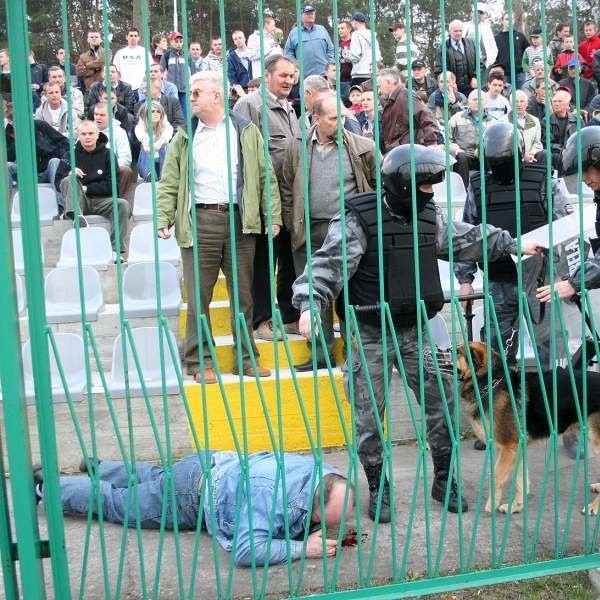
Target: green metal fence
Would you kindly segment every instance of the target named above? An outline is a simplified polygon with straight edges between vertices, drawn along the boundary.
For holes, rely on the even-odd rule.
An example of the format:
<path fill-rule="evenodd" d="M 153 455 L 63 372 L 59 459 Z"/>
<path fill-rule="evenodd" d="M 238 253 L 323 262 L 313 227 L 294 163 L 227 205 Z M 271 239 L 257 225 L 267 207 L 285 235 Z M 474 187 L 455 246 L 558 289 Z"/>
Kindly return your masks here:
<path fill-rule="evenodd" d="M 268 239 L 273 329 L 284 339 L 259 345 L 261 356 L 250 356 L 252 367 L 273 362 L 272 378 L 232 376 L 227 320 L 231 310 L 236 338 L 251 342 L 240 300 L 238 264 L 232 263 L 234 285 L 228 304 L 212 304 L 210 318 L 195 302 L 200 345 L 206 339 L 218 381 L 215 385 L 193 383 L 180 359 L 181 324 L 162 310 L 158 236 L 153 236 L 154 286 L 158 300 L 156 314 L 143 321 L 127 315 L 123 292 L 125 264 L 118 262 L 101 273 L 107 308 L 92 322 L 85 314 L 82 260 L 77 265 L 79 317 L 72 326 L 47 323 L 43 277 L 54 265 L 48 258 L 67 227 L 62 220 L 41 228 L 38 201 L 26 7 L 25 2 L 6 2 L 27 314 L 19 318 L 11 218 L 12 196 L 4 169 L 0 170 L 2 197 L 0 260 L 0 305 L 9 317 L 0 355 L 3 437 L 0 447 L 0 468 L 5 477 L 0 488 L 0 547 L 6 598 L 195 597 L 215 598 L 329 596 L 398 598 L 599 567 L 597 518 L 579 509 L 591 501 L 590 483 L 596 470 L 588 444 L 586 381 L 583 377 L 577 458 L 568 460 L 561 450 L 557 420 L 560 401 L 556 380 L 543 392 L 543 408 L 551 432 L 548 439 L 529 447 L 525 393 L 516 389 L 508 395 L 519 436 L 515 466 L 505 487 L 509 514 L 484 509 L 498 454 L 493 442 L 494 413 L 483 423 L 488 448 L 482 453 L 473 452 L 457 368 L 447 375 L 434 352 L 428 367 L 426 348 L 437 344 L 420 291 L 424 276 L 415 253 L 419 395 L 411 393 L 403 354 L 409 351 L 392 321 L 383 278 L 379 282 L 381 346 L 393 350 L 381 353 L 385 417 L 377 415 L 374 380 L 362 342 L 361 316 L 350 303 L 347 226 L 343 188 L 339 200 L 342 237 L 342 295 L 347 319 L 340 322 L 347 364 L 363 369 L 383 451 L 384 474 L 388 474 L 393 510 L 390 524 L 373 523 L 366 514 L 369 496 L 357 450 L 354 368 L 341 369 L 341 340 L 325 368 L 308 377 L 297 373 L 292 364 L 308 356 L 304 341 L 286 333 L 276 294 L 276 254 L 273 234 Z M 340 528 L 323 527 L 323 537 L 338 541 L 336 556 L 313 561 L 305 556 L 309 527 L 296 541 L 290 538 L 290 513 L 278 514 L 275 499 L 270 507 L 266 549 L 276 541 L 276 519 L 281 518 L 287 556 L 299 538 L 303 549 L 301 559 L 278 566 L 261 565 L 256 552 L 266 533 L 255 527 L 249 454 L 265 449 L 275 452 L 275 488 L 287 506 L 285 452 L 301 452 L 314 460 L 311 491 L 324 480 L 324 463 L 333 464 L 355 486 L 354 519 L 342 518 Z M 598 296 L 583 288 L 580 311 L 556 298 L 548 307 L 551 362 L 564 365 L 574 378 L 573 350 L 582 345 L 582 364 L 587 366 L 591 347 L 598 355 Z M 470 500 L 469 512 L 447 513 L 449 488 L 443 505 L 430 499 L 431 474 L 425 411 L 425 378 L 434 376 L 451 445 L 450 471 L 458 478 L 458 492 Z M 216 507 L 204 508 L 216 485 L 203 449 L 232 450 L 242 463 L 233 528 L 233 552 L 227 554 L 201 524 L 217 527 Z M 189 532 L 167 526 L 168 509 L 175 509 L 173 464 L 184 455 L 196 452 L 203 472 L 197 526 Z M 108 524 L 95 459 L 124 461 L 132 527 Z M 518 372 L 524 382 L 526 370 L 541 373 L 539 350 L 523 277 L 523 258 L 518 250 Z M 159 528 L 149 532 L 141 522 L 135 460 L 148 460 L 165 470 Z M 59 472 L 74 474 L 83 458 L 93 489 L 86 519 L 63 517 Z M 451 336 L 451 364 L 457 365 L 457 347 L 470 339 L 456 280 L 450 275 L 444 316 Z M 58 336 L 66 331 L 79 333 L 84 351 L 85 386 L 76 393 L 69 386 L 69 374 L 59 349 Z M 591 200 L 584 193 L 580 163 L 573 199 L 580 264 L 585 260 Z M 306 227 L 310 310 L 315 317 L 310 357 L 327 350 L 314 298 L 310 226 Z M 445 200 L 438 205 L 450 220 L 459 208 L 452 198 L 448 100 L 445 92 L 443 129 L 446 160 Z M 328 25 L 339 63 L 338 26 L 346 11 L 336 3 L 319 5 L 318 22 Z M 301 101 L 301 163 L 304 199 L 310 199 L 307 109 Z M 263 84 L 260 116 L 266 181 L 272 172 L 267 92 Z M 485 339 L 501 335 L 486 275 L 482 283 Z M 114 393 L 109 353 L 117 334 L 121 334 L 123 395 Z M 242 519 L 249 519 L 249 568 L 239 567 L 235 548 Z M 71 62 L 69 16 L 74 7 L 61 0 L 60 13 L 67 63 Z M 547 153 L 549 247 L 554 247 L 552 163 Z M 37 507 L 32 478 L 32 463 L 40 461 L 44 472 L 43 502 Z M 476 389 L 477 410 L 488 414 L 494 384 L 490 371 L 486 389 Z M 136 346 L 136 331 L 139 326 L 156 326 L 155 348 Z M 193 253 L 194 283 L 181 286 L 200 298 L 202 256 Z M 267 185 L 265 192 L 265 226 L 272 231 L 276 201 Z M 369 29 L 382 35 L 379 6 L 370 1 L 367 11 Z M 510 513 L 521 478 L 529 482 L 522 512 Z M 142 44 L 149 47 L 151 21 L 148 3 L 142 2 Z M 406 23 L 409 56 L 413 33 L 411 5 L 393 15 Z M 219 31 L 224 42 L 231 36 L 225 3 L 219 3 Z M 152 230 L 158 230 L 156 199 L 161 185 L 152 169 Z M 190 41 L 187 1 L 179 7 L 185 49 Z M 101 3 L 102 37 L 110 40 L 109 5 Z M 21 346 L 29 338 L 31 345 L 31 376 L 24 370 Z M 298 46 L 300 100 L 304 97 L 304 46 Z M 485 194 L 483 130 L 479 129 L 479 170 Z M 414 97 L 408 94 L 410 140 L 415 140 Z M 381 155 L 376 155 L 376 194 L 381 201 Z M 77 254 L 81 258 L 83 227 L 74 219 Z M 34 379 L 34 404 L 25 402 L 27 377 Z M 441 30 L 446 32 L 450 9 L 440 2 Z M 266 6 L 257 2 L 257 30 L 262 31 Z M 112 156 L 112 195 L 116 214 L 118 188 Z M 549 39 L 544 2 L 540 7 L 543 37 Z M 344 180 L 343 156 L 339 151 L 335 179 Z M 158 373 L 143 361 L 148 352 L 158 358 Z M 564 275 L 550 259 L 548 281 Z M 356 533 L 356 545 L 341 546 L 346 531 Z M 412 165 L 413 213 L 417 210 L 414 156 Z M 188 94 L 186 132 L 192 140 L 192 120 Z M 374 138 L 379 139 L 383 123 L 375 110 Z M 546 97 L 546 144 L 550 144 L 549 101 Z M 511 42 L 511 80 L 516 81 L 515 50 Z M 191 210 L 194 247 L 198 246 L 195 210 Z M 383 236 L 379 235 L 379 269 L 384 267 Z M 230 121 L 226 119 L 226 156 L 230 156 Z M 1 137 L 0 163 L 7 162 L 5 137 Z M 453 273 L 453 240 L 449 238 L 449 274 Z M 326 513 L 324 497 L 309 512 Z M 243 369 L 242 349 L 240 344 L 233 363 Z M 335 142 L 343 145 L 341 112 Z M 573 31 L 577 35 L 577 6 L 572 3 Z M 305 201 L 304 223 L 311 223 L 310 203 Z M 483 271 L 487 271 L 487 240 L 483 239 Z M 235 211 L 228 211 L 228 225 L 234 230 Z M 187 160 L 193 165 L 193 144 L 188 143 Z M 295 4 L 296 22 L 302 19 L 302 5 Z M 443 377 L 451 380 L 451 396 L 446 394 Z M 110 110 L 109 137 L 117 126 Z M 70 162 L 75 163 L 74 139 L 71 135 Z M 194 172 L 188 169 L 188 187 L 194 187 Z M 477 73 L 483 57 L 476 43 Z M 200 351 L 200 373 L 206 372 L 205 358 Z M 517 209 L 517 238 L 521 238 L 521 219 Z M 515 120 L 514 151 L 518 157 L 517 125 Z M 383 203 L 378 201 L 378 223 L 382 222 Z M 526 364 L 527 337 L 533 354 Z M 230 204 L 233 172 L 228 168 Z M 240 239 L 231 237 L 233 255 Z M 126 240 L 117 239 L 117 256 Z M 517 104 L 514 86 L 510 105 Z M 485 202 L 480 220 L 486 224 Z M 221 74 L 227 82 L 226 60 Z M 75 215 L 81 210 L 74 196 Z M 345 394 L 341 374 L 347 375 Z"/>

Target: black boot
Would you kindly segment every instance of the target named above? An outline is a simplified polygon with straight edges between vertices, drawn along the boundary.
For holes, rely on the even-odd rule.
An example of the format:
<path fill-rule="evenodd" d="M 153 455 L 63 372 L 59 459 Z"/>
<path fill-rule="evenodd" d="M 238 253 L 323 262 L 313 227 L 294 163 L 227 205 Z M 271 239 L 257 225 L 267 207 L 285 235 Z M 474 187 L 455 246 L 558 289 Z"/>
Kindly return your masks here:
<path fill-rule="evenodd" d="M 380 484 L 382 480 L 382 464 L 364 466 L 364 468 L 369 487 L 369 517 L 375 522 L 377 512 Z M 379 523 L 388 523 L 391 519 L 389 484 L 384 476 L 379 515 Z"/>
<path fill-rule="evenodd" d="M 450 470 L 451 454 L 444 455 L 432 455 L 434 470 L 434 479 L 431 492 L 432 498 L 444 504 L 445 500 L 447 484 Z M 459 509 L 459 502 L 462 507 L 462 513 L 468 512 L 468 504 L 464 497 L 459 499 L 457 491 L 457 485 L 454 476 L 452 476 L 448 501 L 448 511 L 454 513 L 458 513 Z"/>

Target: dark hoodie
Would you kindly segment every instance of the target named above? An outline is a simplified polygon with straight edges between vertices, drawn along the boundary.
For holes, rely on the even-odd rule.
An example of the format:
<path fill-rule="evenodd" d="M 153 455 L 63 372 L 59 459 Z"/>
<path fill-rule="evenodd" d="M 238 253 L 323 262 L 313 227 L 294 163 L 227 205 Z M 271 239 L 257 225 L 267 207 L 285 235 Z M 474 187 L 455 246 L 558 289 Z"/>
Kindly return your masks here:
<path fill-rule="evenodd" d="M 76 167 L 82 170 L 85 175 L 79 180 L 83 186 L 87 186 L 86 195 L 90 197 L 105 197 L 112 196 L 110 155 L 111 151 L 105 147 L 109 139 L 102 133 L 100 133 L 95 149 L 89 152 L 83 149 L 79 140 L 75 146 L 75 161 Z M 116 187 L 119 188 L 119 173 L 117 160 L 115 156 L 114 163 L 117 168 L 115 169 Z"/>

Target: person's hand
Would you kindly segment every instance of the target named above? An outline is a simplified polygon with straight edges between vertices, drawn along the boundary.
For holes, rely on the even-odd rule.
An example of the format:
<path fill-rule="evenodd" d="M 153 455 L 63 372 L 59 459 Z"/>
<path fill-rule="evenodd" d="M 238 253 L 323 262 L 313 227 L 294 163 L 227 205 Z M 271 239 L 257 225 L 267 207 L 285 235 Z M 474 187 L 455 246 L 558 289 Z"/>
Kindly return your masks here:
<path fill-rule="evenodd" d="M 456 97 L 453 89 L 451 88 L 449 88 L 447 94 L 449 103 L 454 104 L 456 101 Z"/>
<path fill-rule="evenodd" d="M 238 96 L 239 97 L 245 96 L 247 94 L 246 93 L 243 88 L 240 84 L 236 84 L 232 86 L 232 88 L 236 93 Z"/>
<path fill-rule="evenodd" d="M 475 77 L 473 77 L 470 84 L 472 89 L 477 89 L 478 85 L 477 78 Z"/>
<path fill-rule="evenodd" d="M 308 536 L 306 547 L 306 558 L 319 558 L 323 556 L 323 547 L 322 534 L 320 530 L 318 530 Z M 325 556 L 335 556 L 337 549 L 337 540 L 327 539 L 325 541 Z"/>
<path fill-rule="evenodd" d="M 87 186 L 83 185 L 81 187 L 83 192 L 86 193 L 87 191 Z"/>
<path fill-rule="evenodd" d="M 522 254 L 527 255 L 533 255 L 533 256 L 542 254 L 542 250 L 544 250 L 544 245 L 540 242 L 536 240 L 528 240 L 522 243 L 521 250 Z"/>
<path fill-rule="evenodd" d="M 312 339 L 311 338 L 311 317 L 310 310 L 306 310 L 300 315 L 299 322 L 299 328 L 300 334 L 308 340 Z M 315 335 L 318 336 L 318 329 L 315 325 Z"/>
<path fill-rule="evenodd" d="M 82 178 L 85 177 L 85 173 L 79 168 L 75 168 L 72 172 L 71 170 L 71 174 L 74 173 L 78 178 Z"/>
<path fill-rule="evenodd" d="M 462 296 L 470 295 L 474 294 L 474 290 L 471 283 L 461 283 L 459 290 L 459 295 Z M 464 300 L 461 304 L 462 308 L 466 311 L 468 304 L 472 304 L 472 300 Z"/>
<path fill-rule="evenodd" d="M 537 162 L 534 153 L 530 152 L 525 152 L 524 155 L 524 162 L 529 163 Z"/>
<path fill-rule="evenodd" d="M 145 143 L 143 143 L 142 146 L 144 151 L 147 153 L 150 151 L 150 148 L 149 144 Z"/>
<path fill-rule="evenodd" d="M 552 298 L 552 289 L 556 290 L 559 296 L 559 298 L 564 299 L 570 298 L 578 292 L 573 287 L 568 280 L 564 280 L 555 283 L 554 286 L 548 285 L 543 286 L 537 289 L 536 298 L 541 302 L 551 302 Z"/>
<path fill-rule="evenodd" d="M 158 237 L 162 238 L 163 239 L 168 239 L 172 236 L 168 228 L 159 228 L 157 234 L 158 232 Z"/>
<path fill-rule="evenodd" d="M 281 226 L 277 224 L 273 224 L 272 227 L 272 236 L 275 237 L 279 234 L 281 230 Z M 268 234 L 268 228 L 269 227 L 265 228 L 265 234 Z"/>

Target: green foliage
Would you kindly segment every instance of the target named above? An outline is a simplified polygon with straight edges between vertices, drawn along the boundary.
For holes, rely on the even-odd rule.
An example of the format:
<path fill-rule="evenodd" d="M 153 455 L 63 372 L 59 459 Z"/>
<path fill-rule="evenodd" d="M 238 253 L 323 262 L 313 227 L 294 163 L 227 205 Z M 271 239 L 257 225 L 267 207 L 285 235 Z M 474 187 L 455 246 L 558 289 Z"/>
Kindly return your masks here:
<path fill-rule="evenodd" d="M 101 0 L 64 0 L 69 18 L 70 40 L 62 40 L 61 0 L 51 0 L 47 2 L 28 2 L 30 45 L 40 60 L 52 65 L 56 48 L 70 44 L 73 62 L 86 47 L 86 32 L 91 28 L 103 30 Z M 230 34 L 235 29 L 243 29 L 248 36 L 257 26 L 259 5 L 255 2 L 242 2 L 235 0 L 177 0 L 179 13 L 178 28 L 183 30 L 182 13 L 185 9 L 189 40 L 199 40 L 207 50 L 211 35 L 223 35 L 224 46 L 231 47 Z M 147 1 L 148 25 L 150 35 L 161 32 L 169 33 L 173 28 L 173 0 L 111 0 L 106 9 L 111 37 L 110 47 L 114 50 L 125 44 L 125 30 L 133 22 L 143 33 L 141 4 Z M 469 19 L 472 3 L 468 0 L 457 0 L 450 5 L 439 0 L 421 0 L 408 5 L 412 27 L 412 38 L 418 45 L 429 64 L 433 64 L 436 49 L 440 42 L 442 29 L 441 6 L 446 8 L 445 24 L 455 18 Z M 404 3 L 375 0 L 372 5 L 379 42 L 385 62 L 389 64 L 393 62 L 395 42 L 387 27 L 397 21 L 406 21 L 406 8 Z M 297 12 L 304 3 L 285 0 L 265 0 L 262 5 L 264 11 L 274 15 L 286 35 L 296 22 Z M 570 12 L 571 3 L 566 0 L 548 0 L 546 5 L 547 25 L 550 39 L 555 24 L 561 21 L 572 23 Z M 517 16 L 525 12 L 527 17 L 520 27 L 526 31 L 540 22 L 541 3 L 531 0 L 513 0 L 513 7 Z M 317 10 L 317 21 L 332 30 L 336 17 L 332 12 L 332 2 L 328 0 L 315 0 L 313 4 Z M 369 18 L 369 3 L 359 3 L 349 0 L 340 0 L 337 4 L 337 20 L 349 17 L 356 9 L 363 10 Z M 579 33 L 582 38 L 583 22 L 594 15 L 595 0 L 582 0 L 577 3 Z M 6 39 L 5 2 L 0 7 L 0 47 Z M 220 29 L 220 10 L 225 14 L 225 30 Z M 149 39 L 144 44 L 150 46 Z"/>

